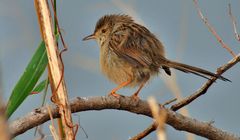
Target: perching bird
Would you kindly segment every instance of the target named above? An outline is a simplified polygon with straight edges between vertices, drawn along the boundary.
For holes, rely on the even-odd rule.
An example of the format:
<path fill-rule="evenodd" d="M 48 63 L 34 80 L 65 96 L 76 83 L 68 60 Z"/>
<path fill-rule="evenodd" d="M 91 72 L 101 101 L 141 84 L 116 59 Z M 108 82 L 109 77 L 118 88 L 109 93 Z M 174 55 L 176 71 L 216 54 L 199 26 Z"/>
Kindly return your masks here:
<path fill-rule="evenodd" d="M 165 55 L 164 47 L 160 41 L 156 37 L 156 36 L 143 26 L 135 22 L 130 16 L 126 15 L 117 15 L 114 14 L 110 15 L 106 15 L 100 18 L 96 24 L 95 28 L 94 33 L 84 38 L 83 40 L 96 39 L 98 44 L 100 47 L 100 64 L 102 72 L 112 81 L 119 85 L 115 88 L 109 94 L 117 97 L 120 95 L 115 92 L 123 87 L 134 87 L 139 86 L 138 90 L 131 96 L 138 99 L 138 94 L 142 88 L 151 77 L 155 76 L 159 73 L 160 69 L 164 70 L 166 74 L 171 75 L 170 67 L 187 73 L 192 73 L 205 78 L 209 79 L 209 77 L 216 77 L 224 81 L 230 81 L 223 77 L 203 69 L 173 61 L 166 58 Z"/>

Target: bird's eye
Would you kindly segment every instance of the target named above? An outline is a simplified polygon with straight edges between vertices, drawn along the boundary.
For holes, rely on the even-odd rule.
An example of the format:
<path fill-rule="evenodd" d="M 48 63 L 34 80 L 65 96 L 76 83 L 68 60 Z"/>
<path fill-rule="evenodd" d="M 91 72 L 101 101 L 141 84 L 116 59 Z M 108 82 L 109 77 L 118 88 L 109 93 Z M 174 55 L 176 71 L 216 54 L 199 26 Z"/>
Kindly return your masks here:
<path fill-rule="evenodd" d="M 102 33 L 105 33 L 106 31 L 106 29 L 102 29 Z"/>

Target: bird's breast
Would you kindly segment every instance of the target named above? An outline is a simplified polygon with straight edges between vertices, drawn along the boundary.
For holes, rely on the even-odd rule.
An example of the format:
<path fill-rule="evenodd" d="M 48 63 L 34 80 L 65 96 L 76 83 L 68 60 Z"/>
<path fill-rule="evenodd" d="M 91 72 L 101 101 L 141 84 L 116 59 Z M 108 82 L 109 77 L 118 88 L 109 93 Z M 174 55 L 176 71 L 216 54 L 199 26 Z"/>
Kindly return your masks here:
<path fill-rule="evenodd" d="M 117 84 L 122 84 L 120 83 L 125 82 L 127 81 L 133 77 L 132 71 L 132 67 L 125 61 L 117 56 L 113 51 L 106 47 L 102 46 L 100 52 L 100 64 L 101 70 L 103 73 L 105 75 L 112 81 Z"/>
<path fill-rule="evenodd" d="M 113 51 L 108 48 L 108 46 L 102 46 L 100 50 L 100 64 L 101 70 L 103 73 L 105 75 L 113 82 L 117 84 L 120 84 L 129 80 L 131 80 L 131 83 L 127 86 L 132 87 L 133 87 L 137 86 L 142 83 L 145 78 L 145 77 L 149 77 L 152 74 L 156 74 L 156 72 L 151 72 L 151 70 L 147 68 L 141 67 L 137 67 L 128 62 L 123 58 L 121 58 L 114 53 Z"/>

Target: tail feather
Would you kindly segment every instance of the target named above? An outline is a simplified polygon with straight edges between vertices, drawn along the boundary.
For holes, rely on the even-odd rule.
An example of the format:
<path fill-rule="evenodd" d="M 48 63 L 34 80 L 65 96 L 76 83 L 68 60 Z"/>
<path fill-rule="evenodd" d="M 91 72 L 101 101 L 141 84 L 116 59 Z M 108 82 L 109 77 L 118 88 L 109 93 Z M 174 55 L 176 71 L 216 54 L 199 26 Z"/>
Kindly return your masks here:
<path fill-rule="evenodd" d="M 210 77 L 215 77 L 224 81 L 228 81 L 232 82 L 230 80 L 222 76 L 220 76 L 216 74 L 200 68 L 181 63 L 168 60 L 167 60 L 165 64 L 163 64 L 164 67 L 168 67 L 176 69 L 186 73 L 191 73 L 202 77 L 208 79 L 210 79 Z"/>

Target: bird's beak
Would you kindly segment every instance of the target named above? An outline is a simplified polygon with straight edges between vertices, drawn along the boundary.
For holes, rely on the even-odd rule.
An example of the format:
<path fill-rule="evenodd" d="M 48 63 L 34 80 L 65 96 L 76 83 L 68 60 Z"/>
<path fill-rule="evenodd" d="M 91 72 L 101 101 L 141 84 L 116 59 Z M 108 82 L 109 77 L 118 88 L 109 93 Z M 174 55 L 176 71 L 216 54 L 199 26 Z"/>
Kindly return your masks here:
<path fill-rule="evenodd" d="M 92 39 L 96 39 L 95 35 L 93 34 L 90 35 L 85 37 L 84 36 L 83 41 L 84 41 Z"/>

